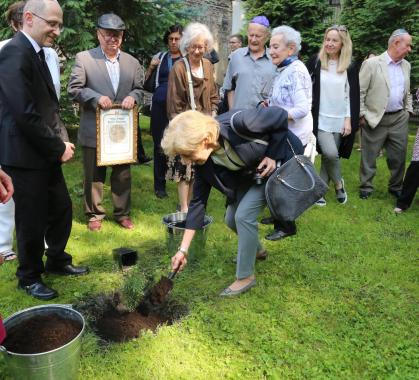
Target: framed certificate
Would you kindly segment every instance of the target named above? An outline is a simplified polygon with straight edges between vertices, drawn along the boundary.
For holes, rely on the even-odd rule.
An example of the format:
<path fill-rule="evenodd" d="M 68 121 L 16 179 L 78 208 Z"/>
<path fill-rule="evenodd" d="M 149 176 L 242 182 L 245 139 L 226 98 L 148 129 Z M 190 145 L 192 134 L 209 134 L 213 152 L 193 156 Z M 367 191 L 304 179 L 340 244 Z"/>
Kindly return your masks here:
<path fill-rule="evenodd" d="M 97 107 L 96 116 L 97 142 L 97 166 L 108 166 L 122 164 L 131 164 L 137 162 L 137 146 L 138 112 L 137 106 L 130 110 L 122 109 L 121 105 L 116 104 L 106 111 Z"/>

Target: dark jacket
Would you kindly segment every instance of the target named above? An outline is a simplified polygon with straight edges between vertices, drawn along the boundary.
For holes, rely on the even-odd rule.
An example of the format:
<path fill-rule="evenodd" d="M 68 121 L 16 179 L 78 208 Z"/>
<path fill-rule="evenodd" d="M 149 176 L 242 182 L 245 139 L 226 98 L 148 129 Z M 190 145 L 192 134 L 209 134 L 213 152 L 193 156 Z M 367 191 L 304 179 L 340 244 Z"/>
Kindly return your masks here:
<path fill-rule="evenodd" d="M 65 150 L 65 145 L 59 135 L 60 131 L 58 114 L 59 106 L 52 80 L 47 75 L 42 66 L 41 62 L 32 45 L 25 35 L 20 32 L 2 49 L 0 56 L 0 164 L 29 169 L 46 169 L 52 164 L 60 164 L 60 159 Z"/>
<path fill-rule="evenodd" d="M 296 154 L 303 154 L 303 147 L 299 139 L 292 132 L 288 131 L 287 112 L 280 107 L 269 107 L 267 108 L 252 109 L 237 111 L 230 111 L 216 118 L 220 124 L 220 133 L 219 142 L 222 147 L 226 138 L 232 147 L 245 164 L 245 169 L 238 171 L 232 171 L 222 166 L 217 165 L 209 158 L 204 165 L 197 165 L 193 193 L 193 198 L 190 203 L 186 223 L 186 229 L 198 229 L 202 227 L 204 219 L 206 206 L 212 186 L 226 195 L 229 200 L 234 200 L 237 188 L 252 184 L 252 174 L 265 156 L 278 161 L 284 162 L 292 157 L 293 153 L 287 142 L 287 137 L 292 145 Z M 251 141 L 239 135 L 266 141 L 267 145 Z M 231 128 L 231 122 L 234 128 L 240 135 Z"/>
<path fill-rule="evenodd" d="M 349 158 L 351 154 L 356 132 L 359 126 L 360 96 L 358 65 L 354 62 L 348 67 L 347 72 L 348 80 L 350 88 L 350 102 L 351 124 L 352 129 L 351 134 L 341 139 L 339 150 L 339 156 L 343 158 Z M 313 132 L 317 138 L 320 100 L 320 81 L 321 63 L 317 54 L 308 61 L 306 65 L 312 79 L 312 105 L 313 127 Z M 322 153 L 318 143 L 317 146 L 318 153 Z"/>

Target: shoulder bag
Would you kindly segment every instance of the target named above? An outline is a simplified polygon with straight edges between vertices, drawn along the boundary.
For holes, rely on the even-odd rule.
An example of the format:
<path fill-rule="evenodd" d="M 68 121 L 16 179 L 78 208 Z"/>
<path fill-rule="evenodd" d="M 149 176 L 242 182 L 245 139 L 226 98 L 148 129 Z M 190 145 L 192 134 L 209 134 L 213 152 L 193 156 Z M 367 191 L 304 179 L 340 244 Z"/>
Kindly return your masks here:
<path fill-rule="evenodd" d="M 308 157 L 301 155 L 296 155 L 293 148 L 288 139 L 286 140 L 294 154 L 293 157 L 273 172 L 266 183 L 265 194 L 268 206 L 274 218 L 283 221 L 293 221 L 307 209 L 313 205 L 318 200 L 327 192 L 328 186 L 317 173 L 312 163 Z"/>
<path fill-rule="evenodd" d="M 143 89 L 149 92 L 154 93 L 155 90 L 158 86 L 158 80 L 160 68 L 161 63 L 167 53 L 167 52 L 162 53 L 161 51 L 158 55 L 159 60 L 160 58 L 160 62 L 158 65 L 152 72 L 149 77 L 145 80 L 143 85 Z"/>

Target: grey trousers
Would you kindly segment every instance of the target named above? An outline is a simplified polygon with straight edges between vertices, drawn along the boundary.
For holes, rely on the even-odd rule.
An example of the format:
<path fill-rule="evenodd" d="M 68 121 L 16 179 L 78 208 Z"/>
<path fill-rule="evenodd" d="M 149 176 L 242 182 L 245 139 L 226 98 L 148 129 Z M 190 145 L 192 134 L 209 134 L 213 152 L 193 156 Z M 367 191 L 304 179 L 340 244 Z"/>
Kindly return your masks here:
<path fill-rule="evenodd" d="M 388 189 L 394 191 L 398 191 L 402 189 L 408 138 L 408 127 L 409 113 L 403 110 L 395 114 L 388 115 L 384 115 L 380 122 L 374 129 L 368 126 L 363 127 L 361 137 L 361 144 L 362 148 L 361 152 L 360 173 L 360 190 L 369 192 L 373 192 L 373 179 L 376 174 L 376 160 L 382 147 L 386 148 L 387 158 L 387 166 L 390 171 L 390 177 L 388 185 Z"/>
<path fill-rule="evenodd" d="M 96 164 L 96 148 L 82 147 L 84 178 L 84 197 L 85 213 L 88 217 L 89 221 L 96 220 L 102 220 L 106 215 L 105 210 L 102 204 L 104 183 L 106 179 L 106 167 L 98 167 Z M 113 212 L 115 220 L 120 221 L 129 217 L 131 202 L 131 178 L 130 165 L 116 165 L 111 167 L 112 171 L 110 180 L 111 186 L 112 197 L 114 208 Z"/>
<path fill-rule="evenodd" d="M 258 226 L 257 217 L 264 208 L 266 204 L 265 193 L 265 184 L 259 185 L 255 184 L 249 188 L 239 189 L 236 202 L 227 207 L 225 218 L 225 222 L 231 229 L 237 233 L 238 237 L 238 248 L 236 274 L 237 279 L 242 279 L 254 274 L 256 255 L 257 252 L 262 250 L 258 235 Z"/>
<path fill-rule="evenodd" d="M 321 162 L 320 177 L 328 184 L 331 179 L 335 185 L 336 184 L 340 183 L 342 179 L 339 157 L 339 151 L 338 151 L 341 139 L 341 134 L 339 133 L 322 131 L 323 130 L 318 130 L 318 143 L 322 151 L 321 156 Z"/>

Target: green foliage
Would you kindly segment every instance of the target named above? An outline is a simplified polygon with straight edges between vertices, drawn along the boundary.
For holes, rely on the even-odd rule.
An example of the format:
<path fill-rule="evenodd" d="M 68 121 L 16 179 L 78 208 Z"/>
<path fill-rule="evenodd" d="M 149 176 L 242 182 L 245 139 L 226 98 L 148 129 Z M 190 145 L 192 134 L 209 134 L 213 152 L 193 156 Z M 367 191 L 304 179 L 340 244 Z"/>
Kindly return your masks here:
<path fill-rule="evenodd" d="M 270 0 L 266 1 L 260 0 L 249 0 L 244 3 L 247 11 L 247 19 L 249 20 L 255 16 L 260 15 L 265 15 L 269 20 L 272 27 L 283 25 L 283 24 L 291 26 L 300 32 L 302 36 L 302 53 L 304 60 L 318 51 L 322 42 L 322 36 L 327 26 L 325 22 L 331 15 L 331 9 L 328 5 L 328 1 L 308 0 Z"/>
<path fill-rule="evenodd" d="M 369 51 L 374 51 L 379 54 L 387 49 L 388 38 L 395 29 L 404 28 L 408 30 L 413 37 L 413 43 L 414 47 L 412 52 L 407 59 L 412 63 L 412 88 L 419 86 L 419 57 L 417 43 L 419 37 L 418 33 L 419 17 L 419 9 L 416 0 L 406 0 L 402 1 L 394 0 L 386 0 L 382 1 L 372 0 L 345 0 L 343 9 L 341 15 L 341 23 L 348 25 L 353 43 L 354 55 L 357 59 L 363 59 Z"/>
<path fill-rule="evenodd" d="M 128 273 L 124 281 L 122 288 L 122 303 L 131 311 L 135 310 L 138 305 L 140 300 L 143 298 L 144 292 L 146 286 L 148 281 L 145 275 L 142 271 L 137 268 L 135 268 Z"/>

